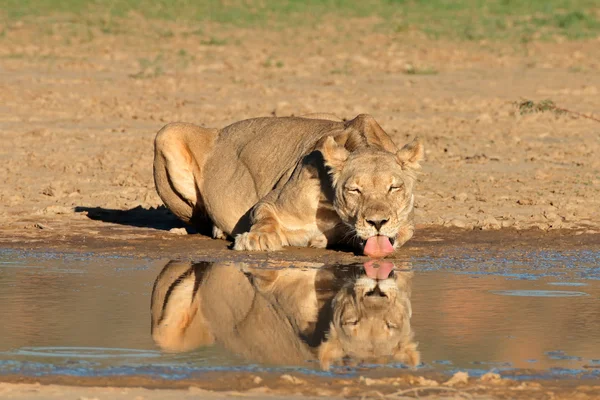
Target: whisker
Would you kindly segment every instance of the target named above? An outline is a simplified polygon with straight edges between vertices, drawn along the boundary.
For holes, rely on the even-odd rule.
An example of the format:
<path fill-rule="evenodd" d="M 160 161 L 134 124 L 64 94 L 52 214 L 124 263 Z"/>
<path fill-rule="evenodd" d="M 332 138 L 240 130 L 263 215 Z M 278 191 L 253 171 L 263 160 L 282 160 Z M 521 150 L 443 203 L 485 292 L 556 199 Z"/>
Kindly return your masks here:
<path fill-rule="evenodd" d="M 351 230 L 346 231 L 341 240 L 344 241 L 348 240 L 351 244 L 355 238 L 357 234 L 355 230 L 353 229 L 349 229 Z"/>

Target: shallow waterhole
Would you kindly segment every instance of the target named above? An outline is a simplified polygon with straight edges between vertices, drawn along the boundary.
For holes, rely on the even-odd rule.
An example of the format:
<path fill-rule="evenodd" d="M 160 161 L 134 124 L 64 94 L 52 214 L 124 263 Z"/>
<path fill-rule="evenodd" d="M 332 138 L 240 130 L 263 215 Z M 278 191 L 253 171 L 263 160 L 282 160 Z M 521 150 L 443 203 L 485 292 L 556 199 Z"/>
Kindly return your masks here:
<path fill-rule="evenodd" d="M 512 249 L 506 251 L 446 256 L 413 257 L 396 266 L 397 271 L 413 271 L 410 283 L 412 315 L 411 325 L 422 356 L 418 371 L 449 373 L 465 369 L 475 376 L 491 370 L 516 378 L 600 377 L 600 252 L 582 251 L 523 251 Z M 311 374 L 358 374 L 365 370 L 376 369 L 395 371 L 406 368 L 400 362 L 370 363 L 334 367 L 328 372 L 322 372 L 316 359 L 308 363 L 272 362 L 267 349 L 247 351 L 253 333 L 239 331 L 234 345 L 218 339 L 216 344 L 181 353 L 163 353 L 154 343 L 151 334 L 151 297 L 155 280 L 170 260 L 160 260 L 97 256 L 93 254 L 31 253 L 0 249 L 0 374 L 95 376 L 149 375 L 169 379 L 185 378 L 206 371 L 296 371 Z M 345 270 L 348 266 L 324 266 L 301 263 L 271 261 L 267 264 L 239 263 L 246 277 L 254 271 L 285 270 L 308 271 L 323 268 Z M 230 299 L 238 296 L 236 283 L 229 286 L 225 277 L 221 297 Z M 202 270 L 220 267 L 219 263 L 200 263 Z"/>

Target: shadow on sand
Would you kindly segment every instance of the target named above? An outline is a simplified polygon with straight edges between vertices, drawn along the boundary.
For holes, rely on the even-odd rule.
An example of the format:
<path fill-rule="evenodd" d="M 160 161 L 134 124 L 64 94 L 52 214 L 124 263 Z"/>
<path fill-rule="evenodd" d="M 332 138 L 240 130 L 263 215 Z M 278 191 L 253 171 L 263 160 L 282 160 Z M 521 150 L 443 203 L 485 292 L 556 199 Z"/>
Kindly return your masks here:
<path fill-rule="evenodd" d="M 204 229 L 187 225 L 179 219 L 164 206 L 160 206 L 157 208 L 144 208 L 140 206 L 127 210 L 110 209 L 99 207 L 92 207 L 76 206 L 74 212 L 86 212 L 89 219 L 100 221 L 135 227 L 149 228 L 167 231 L 174 228 L 185 228 L 189 234 L 198 233 L 210 235 L 210 230 L 208 226 Z"/>

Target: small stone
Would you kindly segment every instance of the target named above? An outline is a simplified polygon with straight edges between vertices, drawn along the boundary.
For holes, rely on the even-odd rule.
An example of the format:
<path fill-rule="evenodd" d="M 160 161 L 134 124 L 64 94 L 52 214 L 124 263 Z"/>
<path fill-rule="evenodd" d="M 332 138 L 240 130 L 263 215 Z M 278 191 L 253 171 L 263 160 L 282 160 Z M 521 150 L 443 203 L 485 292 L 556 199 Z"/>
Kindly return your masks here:
<path fill-rule="evenodd" d="M 263 379 L 261 377 L 257 376 L 255 376 L 253 380 L 254 383 L 258 385 L 258 384 L 262 383 Z"/>
<path fill-rule="evenodd" d="M 461 219 L 456 218 L 451 220 L 448 223 L 448 225 L 458 228 L 463 229 L 467 227 L 468 226 L 467 222 Z"/>
<path fill-rule="evenodd" d="M 467 200 L 468 196 L 466 193 L 462 192 L 453 196 L 452 198 L 457 201 L 463 202 Z"/>
<path fill-rule="evenodd" d="M 377 380 L 370 378 L 365 378 L 363 382 L 366 386 L 370 386 L 374 385 L 378 383 Z"/>
<path fill-rule="evenodd" d="M 499 374 L 491 372 L 488 372 L 480 377 L 480 381 L 490 383 L 497 383 L 502 380 L 502 378 Z"/>
<path fill-rule="evenodd" d="M 492 122 L 492 117 L 487 113 L 482 113 L 484 114 L 480 114 L 477 118 L 476 121 L 479 122 L 487 123 Z"/>
<path fill-rule="evenodd" d="M 438 382 L 434 380 L 428 379 L 422 376 L 419 376 L 416 383 L 421 386 L 432 386 L 434 387 L 439 385 L 439 383 Z"/>
<path fill-rule="evenodd" d="M 187 235 L 187 230 L 184 228 L 173 228 L 169 230 L 169 234 L 170 233 L 177 235 Z"/>
<path fill-rule="evenodd" d="M 495 218 L 492 216 L 487 216 L 480 224 L 481 228 L 485 230 L 497 230 L 501 228 L 502 226 L 500 222 Z"/>
<path fill-rule="evenodd" d="M 280 378 L 285 381 L 295 385 L 305 384 L 307 382 L 306 381 L 296 377 L 286 374 L 284 376 L 283 374 Z"/>
<path fill-rule="evenodd" d="M 543 215 L 544 215 L 545 218 L 551 221 L 555 221 L 555 220 L 559 219 L 559 217 L 555 212 L 549 211 L 544 211 Z"/>
<path fill-rule="evenodd" d="M 44 195 L 51 197 L 55 196 L 55 194 L 56 190 L 51 186 L 47 186 L 49 187 L 44 188 L 41 193 Z"/>
<path fill-rule="evenodd" d="M 467 372 L 458 371 L 449 380 L 443 383 L 443 385 L 451 387 L 461 384 L 467 384 L 469 376 Z"/>
<path fill-rule="evenodd" d="M 534 205 L 534 201 L 530 198 L 522 198 L 517 200 L 517 204 L 522 205 Z"/>
<path fill-rule="evenodd" d="M 54 229 L 44 224 L 37 222 L 39 223 L 35 223 L 34 226 L 35 227 L 39 229 L 46 230 L 52 230 Z"/>

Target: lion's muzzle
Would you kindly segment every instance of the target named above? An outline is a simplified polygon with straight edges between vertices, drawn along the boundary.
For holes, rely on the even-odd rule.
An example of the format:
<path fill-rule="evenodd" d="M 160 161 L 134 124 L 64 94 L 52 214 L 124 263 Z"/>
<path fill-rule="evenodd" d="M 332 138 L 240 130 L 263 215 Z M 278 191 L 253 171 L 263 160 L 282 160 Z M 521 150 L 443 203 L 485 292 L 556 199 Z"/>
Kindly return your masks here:
<path fill-rule="evenodd" d="M 393 240 L 386 236 L 381 235 L 377 235 L 369 238 L 364 242 L 364 246 L 363 251 L 364 255 L 374 258 L 383 258 L 393 253 L 394 251 Z"/>

